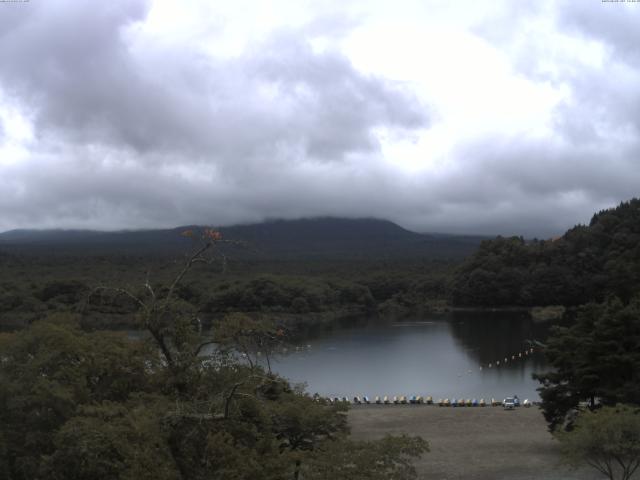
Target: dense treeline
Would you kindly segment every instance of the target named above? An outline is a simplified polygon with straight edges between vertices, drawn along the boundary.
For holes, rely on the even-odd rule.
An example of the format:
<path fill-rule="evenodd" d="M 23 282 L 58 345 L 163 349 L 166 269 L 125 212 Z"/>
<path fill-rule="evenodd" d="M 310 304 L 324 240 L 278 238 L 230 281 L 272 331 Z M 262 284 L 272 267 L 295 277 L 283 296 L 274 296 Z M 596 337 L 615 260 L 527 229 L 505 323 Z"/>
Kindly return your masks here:
<path fill-rule="evenodd" d="M 614 296 L 601 303 L 590 303 L 579 308 L 575 322 L 568 326 L 554 326 L 545 349 L 545 354 L 552 370 L 548 372 L 534 375 L 543 385 L 540 391 L 544 413 L 551 429 L 567 426 L 571 428 L 578 405 L 585 401 L 593 409 L 604 405 L 613 406 L 620 403 L 640 405 L 640 323 L 640 295 L 626 304 Z"/>
<path fill-rule="evenodd" d="M 447 303 L 449 279 L 455 265 L 447 261 L 422 260 L 413 262 L 394 261 L 322 262 L 312 260 L 289 262 L 284 261 L 244 262 L 231 259 L 223 270 L 220 264 L 197 265 L 175 294 L 196 308 L 207 323 L 229 312 L 252 312 L 286 316 L 296 322 L 302 322 L 304 316 L 335 318 L 357 315 L 400 315 L 411 311 L 438 308 Z M 175 257 L 111 256 L 40 256 L 11 254 L 0 257 L 0 328 L 16 328 L 25 326 L 47 314 L 60 311 L 81 313 L 83 326 L 105 328 L 118 328 L 130 326 L 135 322 L 130 303 L 126 298 L 108 299 L 89 294 L 98 286 L 125 286 L 134 290 L 142 290 L 147 281 L 160 288 L 180 269 L 181 261 Z"/>
<path fill-rule="evenodd" d="M 499 238 L 482 242 L 477 252 L 466 260 L 457 272 L 451 293 L 453 305 L 478 306 L 492 306 L 579 305 L 594 301 L 603 301 L 606 296 L 612 294 L 627 302 L 640 287 L 640 199 L 633 199 L 612 209 L 602 211 L 594 215 L 588 226 L 575 226 L 558 239 L 525 241 L 522 237 Z"/>

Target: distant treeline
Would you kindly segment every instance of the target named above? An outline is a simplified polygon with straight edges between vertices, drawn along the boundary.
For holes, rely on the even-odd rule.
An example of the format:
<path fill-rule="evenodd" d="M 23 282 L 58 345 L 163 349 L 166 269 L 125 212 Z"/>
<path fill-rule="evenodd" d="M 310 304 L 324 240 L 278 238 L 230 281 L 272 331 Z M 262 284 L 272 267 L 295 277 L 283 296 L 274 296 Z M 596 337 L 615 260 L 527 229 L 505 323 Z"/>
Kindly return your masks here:
<path fill-rule="evenodd" d="M 324 262 L 299 260 L 290 262 L 236 262 L 230 260 L 225 273 L 219 264 L 199 265 L 192 270 L 190 280 L 179 286 L 176 293 L 179 298 L 195 307 L 205 321 L 230 312 L 250 312 L 274 315 L 286 314 L 287 318 L 303 322 L 308 314 L 316 314 L 314 318 L 360 315 L 402 315 L 419 309 L 423 311 L 446 304 L 453 263 L 425 260 L 413 262 L 394 261 Z M 125 287 L 133 292 L 142 293 L 146 279 L 158 290 L 182 267 L 181 261 L 167 257 L 100 256 L 56 257 L 21 255 L 5 255 L 0 260 L 0 328 L 23 327 L 54 312 L 65 311 L 81 313 L 86 326 L 100 328 L 122 328 L 134 325 L 136 308 L 126 296 L 106 298 L 103 292 L 90 293 L 98 286 Z"/>
<path fill-rule="evenodd" d="M 575 226 L 558 239 L 525 241 L 522 237 L 498 238 L 482 242 L 477 252 L 464 261 L 457 271 L 450 296 L 454 305 L 465 306 L 528 306 L 557 304 L 572 306 L 602 300 L 609 295 L 615 295 L 627 302 L 640 288 L 640 199 L 633 199 L 612 209 L 601 211 L 594 215 L 588 226 Z"/>

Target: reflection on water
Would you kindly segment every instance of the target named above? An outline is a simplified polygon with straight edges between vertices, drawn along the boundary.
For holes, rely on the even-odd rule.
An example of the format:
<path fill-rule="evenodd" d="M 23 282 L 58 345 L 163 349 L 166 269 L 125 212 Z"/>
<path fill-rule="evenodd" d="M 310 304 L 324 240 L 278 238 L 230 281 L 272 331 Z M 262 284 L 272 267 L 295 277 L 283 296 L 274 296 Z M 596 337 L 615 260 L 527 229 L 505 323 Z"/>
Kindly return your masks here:
<path fill-rule="evenodd" d="M 538 399 L 537 383 L 531 379 L 531 374 L 546 369 L 541 353 L 519 357 L 527 345 L 527 340 L 545 340 L 546 326 L 533 323 L 528 317 L 516 314 L 458 313 L 445 316 L 435 316 L 411 322 L 361 325 L 332 331 L 310 340 L 305 340 L 302 349 L 277 358 L 272 364 L 273 369 L 295 383 L 306 382 L 310 393 L 317 392 L 323 396 L 384 395 L 430 395 L 434 397 L 497 398 L 515 394 L 522 398 Z M 500 366 L 495 365 L 496 360 L 500 360 Z M 505 356 L 510 360 L 504 364 Z"/>

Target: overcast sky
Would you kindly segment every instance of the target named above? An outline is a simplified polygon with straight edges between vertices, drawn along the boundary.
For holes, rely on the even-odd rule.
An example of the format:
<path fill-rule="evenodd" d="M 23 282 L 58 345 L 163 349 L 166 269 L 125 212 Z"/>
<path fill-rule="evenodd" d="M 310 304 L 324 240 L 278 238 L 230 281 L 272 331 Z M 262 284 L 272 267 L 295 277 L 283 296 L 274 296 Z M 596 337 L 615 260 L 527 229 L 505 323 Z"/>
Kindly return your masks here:
<path fill-rule="evenodd" d="M 0 229 L 61 227 L 106 229 L 166 227 L 188 224 L 225 224 L 310 216 L 379 217 L 417 231 L 521 235 L 544 237 L 558 234 L 574 224 L 588 222 L 592 213 L 640 194 L 640 2 L 509 0 L 325 1 L 288 0 L 264 1 L 121 1 L 33 0 L 22 3 L 0 3 Z"/>

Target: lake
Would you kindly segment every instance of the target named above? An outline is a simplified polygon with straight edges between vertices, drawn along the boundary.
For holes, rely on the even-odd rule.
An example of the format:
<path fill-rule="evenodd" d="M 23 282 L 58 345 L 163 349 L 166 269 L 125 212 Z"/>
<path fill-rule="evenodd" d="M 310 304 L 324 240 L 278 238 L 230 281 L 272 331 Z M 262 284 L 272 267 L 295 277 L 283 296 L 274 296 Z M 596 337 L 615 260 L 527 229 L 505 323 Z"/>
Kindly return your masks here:
<path fill-rule="evenodd" d="M 531 340 L 545 341 L 548 329 L 547 325 L 533 322 L 526 314 L 510 313 L 456 312 L 444 315 L 435 315 L 402 322 L 376 322 L 336 328 L 307 340 L 272 361 L 272 369 L 295 383 L 306 382 L 308 393 L 318 393 L 323 396 L 358 396 L 430 395 L 436 398 L 501 398 L 517 394 L 522 399 L 540 399 L 535 389 L 540 385 L 530 377 L 532 373 L 545 371 L 546 366 L 543 356 L 539 351 L 530 352 Z"/>

